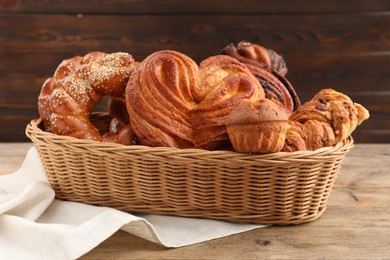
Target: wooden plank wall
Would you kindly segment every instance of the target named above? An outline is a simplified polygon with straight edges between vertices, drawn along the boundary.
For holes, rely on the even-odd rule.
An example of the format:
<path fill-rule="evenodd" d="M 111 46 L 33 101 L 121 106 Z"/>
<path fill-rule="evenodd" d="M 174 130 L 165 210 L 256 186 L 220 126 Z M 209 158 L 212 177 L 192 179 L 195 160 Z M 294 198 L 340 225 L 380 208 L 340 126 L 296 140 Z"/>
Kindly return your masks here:
<path fill-rule="evenodd" d="M 27 141 L 24 132 L 26 124 L 32 119 L 37 117 L 37 98 L 43 81 L 52 74 L 60 61 L 66 58 L 96 50 L 109 52 L 124 51 L 131 53 L 137 60 L 141 60 L 154 51 L 165 49 L 172 49 L 186 53 L 198 62 L 211 55 L 218 54 L 225 45 L 243 40 L 259 43 L 282 54 L 286 61 L 289 69 L 287 77 L 298 93 L 302 101 L 306 101 L 321 89 L 330 87 L 343 92 L 370 110 L 371 118 L 358 128 L 353 135 L 356 142 L 390 142 L 390 0 L 309 1 L 305 0 L 287 1 L 244 0 L 184 1 L 179 0 L 161 1 L 115 0 L 111 1 L 95 0 L 88 1 L 66 0 L 0 0 L 0 142 L 15 141 Z"/>

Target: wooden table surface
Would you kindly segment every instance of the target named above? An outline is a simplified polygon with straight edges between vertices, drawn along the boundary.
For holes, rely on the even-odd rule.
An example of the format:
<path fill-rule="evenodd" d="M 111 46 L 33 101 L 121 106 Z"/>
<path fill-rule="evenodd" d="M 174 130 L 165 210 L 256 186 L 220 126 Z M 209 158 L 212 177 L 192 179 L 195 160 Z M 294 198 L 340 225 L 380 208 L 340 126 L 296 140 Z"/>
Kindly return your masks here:
<path fill-rule="evenodd" d="M 129 234 L 120 230 L 80 259 L 229 259 L 390 259 L 390 144 L 356 144 L 347 157 L 330 196 L 326 212 L 317 220 L 306 224 L 287 226 L 272 226 L 185 247 L 174 249 L 168 249 Z M 0 174 L 5 174 L 15 171 L 21 164 L 28 149 L 33 145 L 29 143 L 0 143 Z"/>

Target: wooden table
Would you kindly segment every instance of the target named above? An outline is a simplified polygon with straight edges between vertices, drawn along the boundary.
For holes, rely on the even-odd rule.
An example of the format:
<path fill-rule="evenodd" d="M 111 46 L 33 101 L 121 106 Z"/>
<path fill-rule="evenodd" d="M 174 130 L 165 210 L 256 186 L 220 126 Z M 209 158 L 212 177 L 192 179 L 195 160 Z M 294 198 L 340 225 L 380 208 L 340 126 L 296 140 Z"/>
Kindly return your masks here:
<path fill-rule="evenodd" d="M 328 202 L 328 208 L 321 218 L 310 223 L 291 226 L 272 226 L 181 248 L 173 249 L 167 249 L 159 245 L 144 240 L 122 231 L 117 232 L 97 247 L 82 257 L 82 259 L 224 259 L 359 259 L 390 259 L 390 144 L 357 144 L 348 155 L 344 163 Z M 19 167 L 32 143 L 0 143 L 0 174 L 10 173 Z"/>

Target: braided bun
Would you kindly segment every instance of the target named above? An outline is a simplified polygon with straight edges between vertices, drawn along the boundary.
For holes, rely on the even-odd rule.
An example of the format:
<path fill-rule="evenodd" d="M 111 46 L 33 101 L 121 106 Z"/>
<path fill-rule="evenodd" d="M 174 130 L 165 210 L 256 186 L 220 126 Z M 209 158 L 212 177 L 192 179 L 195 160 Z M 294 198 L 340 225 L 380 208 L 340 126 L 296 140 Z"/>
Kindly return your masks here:
<path fill-rule="evenodd" d="M 94 107 L 101 101 L 102 97 L 106 95 L 117 96 L 122 96 L 127 82 L 135 67 L 135 63 L 131 55 L 124 53 L 118 53 L 108 54 L 101 52 L 93 52 L 81 57 L 77 56 L 63 61 L 58 67 L 52 77 L 46 80 L 42 87 L 38 100 L 38 108 L 40 116 L 43 121 L 45 129 L 59 135 L 66 135 L 82 139 L 87 139 L 103 141 L 103 138 L 96 127 L 89 121 L 89 117 Z"/>
<path fill-rule="evenodd" d="M 352 101 L 348 96 L 332 89 L 323 89 L 316 94 L 312 99 L 301 106 L 291 115 L 289 119 L 296 122 L 294 127 L 290 128 L 287 133 L 286 144 L 283 151 L 293 151 L 297 149 L 292 146 L 296 146 L 296 142 L 290 137 L 300 135 L 304 141 L 308 150 L 314 150 L 319 148 L 333 145 L 345 139 L 365 120 L 369 118 L 369 112 L 361 105 Z"/>

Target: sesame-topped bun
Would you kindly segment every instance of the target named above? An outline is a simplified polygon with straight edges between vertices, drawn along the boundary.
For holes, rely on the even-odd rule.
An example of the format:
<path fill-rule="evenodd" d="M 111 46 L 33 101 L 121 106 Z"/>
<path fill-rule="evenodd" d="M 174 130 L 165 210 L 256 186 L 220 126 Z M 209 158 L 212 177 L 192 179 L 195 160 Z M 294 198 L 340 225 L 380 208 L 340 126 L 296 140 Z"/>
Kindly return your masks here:
<path fill-rule="evenodd" d="M 109 54 L 101 52 L 92 52 L 82 57 L 74 57 L 63 61 L 58 67 L 52 77 L 46 80 L 42 87 L 38 100 L 38 110 L 44 124 L 45 129 L 59 135 L 66 135 L 82 139 L 90 139 L 100 141 L 104 141 L 97 128 L 89 121 L 89 117 L 94 107 L 101 101 L 102 97 L 107 95 L 114 96 L 122 96 L 126 87 L 127 82 L 130 76 L 135 69 L 136 63 L 130 54 L 121 52 Z"/>

